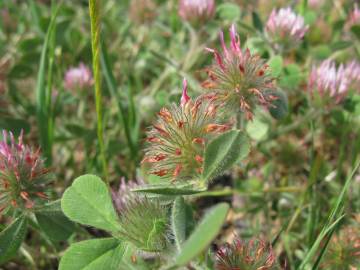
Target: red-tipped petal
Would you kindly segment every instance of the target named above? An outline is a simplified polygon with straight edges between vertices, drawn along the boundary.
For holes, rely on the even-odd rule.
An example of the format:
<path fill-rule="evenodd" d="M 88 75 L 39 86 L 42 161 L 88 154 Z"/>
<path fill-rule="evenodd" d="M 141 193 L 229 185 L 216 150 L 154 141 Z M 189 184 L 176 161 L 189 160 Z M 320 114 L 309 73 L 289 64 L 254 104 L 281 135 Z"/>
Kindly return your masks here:
<path fill-rule="evenodd" d="M 182 92 L 181 101 L 180 100 L 181 107 L 183 107 L 189 102 L 190 98 L 187 93 L 187 81 L 184 77 L 183 82 L 183 88 Z"/>

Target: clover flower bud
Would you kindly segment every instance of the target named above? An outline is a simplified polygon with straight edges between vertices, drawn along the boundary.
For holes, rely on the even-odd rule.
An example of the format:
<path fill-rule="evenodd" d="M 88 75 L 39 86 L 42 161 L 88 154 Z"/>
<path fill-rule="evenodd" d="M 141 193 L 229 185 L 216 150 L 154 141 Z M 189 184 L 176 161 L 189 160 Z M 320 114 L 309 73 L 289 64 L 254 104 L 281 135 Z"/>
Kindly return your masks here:
<path fill-rule="evenodd" d="M 232 244 L 227 244 L 223 247 L 219 249 L 217 253 L 216 268 L 218 270 L 231 270 L 235 269 L 248 270 L 265 270 L 280 269 L 276 263 L 276 258 L 273 251 L 271 246 L 263 241 L 262 240 L 254 239 L 247 242 L 243 242 L 237 238 Z"/>
<path fill-rule="evenodd" d="M 346 24 L 346 27 L 350 28 L 355 25 L 359 25 L 360 23 L 360 9 L 359 9 L 357 4 L 355 2 L 353 10 L 350 13 L 348 17 L 348 20 Z"/>
<path fill-rule="evenodd" d="M 135 197 L 135 193 L 131 192 L 131 188 L 132 189 L 136 188 L 144 184 L 142 180 L 136 181 L 127 181 L 126 183 L 124 178 L 121 178 L 120 184 L 118 189 L 116 191 L 112 190 L 111 191 L 112 198 L 114 206 L 118 213 L 121 213 L 124 208 L 125 208 L 126 204 L 127 201 Z"/>
<path fill-rule="evenodd" d="M 186 21 L 188 21 L 194 24 L 201 23 L 202 23 L 210 19 L 214 16 L 215 10 L 215 1 L 213 0 L 180 0 L 179 3 L 179 14 L 182 19 Z"/>
<path fill-rule="evenodd" d="M 144 251 L 153 252 L 158 252 L 164 250 L 169 243 L 169 239 L 168 235 L 169 229 L 169 222 L 167 213 L 168 209 L 160 203 L 159 199 L 150 199 L 144 196 L 140 196 L 136 194 L 128 198 L 119 213 L 119 221 L 122 229 L 118 232 L 121 237 L 132 243 L 140 249 Z"/>
<path fill-rule="evenodd" d="M 278 10 L 273 9 L 270 15 L 266 24 L 266 30 L 267 34 L 277 49 L 283 48 L 287 49 L 295 47 L 300 43 L 303 38 L 309 27 L 305 25 L 303 17 L 294 13 L 290 7 L 288 8 L 282 8 Z"/>
<path fill-rule="evenodd" d="M 150 173 L 163 177 L 172 181 L 185 181 L 194 179 L 202 173 L 204 154 L 204 147 L 207 142 L 221 133 L 229 129 L 231 125 L 219 123 L 219 117 L 217 117 L 217 105 L 214 104 L 212 97 L 203 95 L 192 101 L 187 95 L 186 81 L 184 81 L 183 93 L 180 106 L 175 104 L 169 108 L 164 108 L 160 110 L 158 120 L 148 132 L 146 141 L 149 142 L 143 161 L 151 166 Z"/>
<path fill-rule="evenodd" d="M 88 87 L 92 86 L 93 82 L 92 74 L 90 69 L 82 63 L 80 63 L 78 67 L 73 67 L 68 70 L 65 75 L 64 81 L 64 85 L 66 89 L 71 90 L 78 90 L 78 89 L 82 90 Z"/>
<path fill-rule="evenodd" d="M 33 208 L 36 204 L 47 199 L 46 188 L 46 184 L 49 180 L 48 175 L 49 170 L 44 167 L 44 163 L 40 156 L 40 150 L 34 151 L 29 147 L 23 143 L 23 134 L 19 135 L 17 143 L 12 133 L 3 132 L 3 139 L 0 143 L 0 213 L 8 211 L 11 208 L 18 208 L 23 210 Z M 10 142 L 6 141 L 10 136 Z"/>
<path fill-rule="evenodd" d="M 337 69 L 334 62 L 330 60 L 326 60 L 321 63 L 318 67 L 313 67 L 309 76 L 308 90 L 313 98 L 319 96 L 323 99 L 324 103 L 329 103 L 337 104 L 341 102 L 345 97 L 348 91 L 349 82 L 343 64 Z"/>
<path fill-rule="evenodd" d="M 245 114 L 247 120 L 253 119 L 253 110 L 257 104 L 267 107 L 271 106 L 271 102 L 277 98 L 271 94 L 275 88 L 273 83 L 274 79 L 267 71 L 268 67 L 264 60 L 257 55 L 250 54 L 249 49 L 243 50 L 240 47 L 240 41 L 235 29 L 234 24 L 230 29 L 230 34 L 231 42 L 229 48 L 225 45 L 223 33 L 220 33 L 220 38 L 222 49 L 222 54 L 215 49 L 207 48 L 207 51 L 213 53 L 215 60 L 214 64 L 207 69 L 209 79 L 203 83 L 203 87 L 210 89 L 215 93 L 217 105 L 218 103 L 228 111 L 239 111 Z"/>

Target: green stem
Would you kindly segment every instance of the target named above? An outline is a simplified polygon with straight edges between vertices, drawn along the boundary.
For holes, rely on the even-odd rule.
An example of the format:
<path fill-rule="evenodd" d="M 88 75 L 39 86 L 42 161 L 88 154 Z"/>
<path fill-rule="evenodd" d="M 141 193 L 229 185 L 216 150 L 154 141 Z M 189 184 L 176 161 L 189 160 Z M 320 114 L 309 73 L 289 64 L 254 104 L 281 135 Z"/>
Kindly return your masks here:
<path fill-rule="evenodd" d="M 102 102 L 101 85 L 100 62 L 100 0 L 89 0 L 89 11 L 91 23 L 91 36 L 92 52 L 93 62 L 92 60 L 94 78 L 95 84 L 95 98 L 97 118 L 97 134 L 100 151 L 102 165 L 105 181 L 108 185 L 108 178 L 107 165 L 105 153 L 105 149 L 103 135 L 103 121 Z"/>
<path fill-rule="evenodd" d="M 302 192 L 304 188 L 293 186 L 286 186 L 288 187 L 283 187 L 267 188 L 260 191 L 250 192 L 246 191 L 242 192 L 238 190 L 227 188 L 219 190 L 207 191 L 192 195 L 195 197 L 213 197 L 228 196 L 235 195 L 250 196 L 259 195 L 265 193 L 276 193 L 289 192 L 293 193 Z"/>

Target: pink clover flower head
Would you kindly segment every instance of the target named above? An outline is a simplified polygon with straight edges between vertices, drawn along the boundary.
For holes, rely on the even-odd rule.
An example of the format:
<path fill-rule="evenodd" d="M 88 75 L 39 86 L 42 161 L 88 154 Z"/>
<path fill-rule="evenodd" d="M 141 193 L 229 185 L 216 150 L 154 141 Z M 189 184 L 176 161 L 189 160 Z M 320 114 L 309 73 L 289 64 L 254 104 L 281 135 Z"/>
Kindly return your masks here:
<path fill-rule="evenodd" d="M 273 9 L 267 21 L 266 26 L 266 31 L 271 40 L 274 42 L 276 47 L 282 47 L 289 48 L 296 47 L 300 43 L 303 38 L 309 27 L 305 23 L 303 17 L 294 13 L 292 9 L 290 7 L 286 8 L 282 8 L 278 10 Z"/>
<path fill-rule="evenodd" d="M 313 97 L 318 95 L 323 98 L 332 100 L 336 104 L 340 103 L 345 98 L 348 91 L 349 79 L 346 75 L 346 71 L 343 65 L 340 65 L 337 69 L 335 62 L 330 60 L 326 60 L 321 63 L 318 67 L 313 67 L 310 74 L 309 79 L 308 89 Z"/>
<path fill-rule="evenodd" d="M 90 69 L 82 63 L 80 63 L 78 67 L 73 67 L 71 68 L 66 72 L 64 80 L 65 88 L 70 90 L 74 90 L 78 89 L 82 90 L 93 85 L 93 79 L 92 74 Z"/>
<path fill-rule="evenodd" d="M 46 184 L 48 180 L 48 174 L 49 170 L 44 167 L 44 162 L 40 155 L 39 149 L 34 151 L 28 146 L 23 143 L 23 134 L 22 132 L 17 141 L 12 133 L 10 132 L 3 131 L 3 138 L 0 142 L 0 213 L 4 211 L 5 212 L 11 207 L 16 208 L 29 209 L 34 207 L 36 201 L 40 199 L 47 199 L 46 190 Z"/>
<path fill-rule="evenodd" d="M 179 3 L 179 14 L 182 19 L 189 22 L 194 23 L 204 22 L 210 19 L 214 16 L 215 10 L 215 1 L 213 0 L 180 0 Z"/>

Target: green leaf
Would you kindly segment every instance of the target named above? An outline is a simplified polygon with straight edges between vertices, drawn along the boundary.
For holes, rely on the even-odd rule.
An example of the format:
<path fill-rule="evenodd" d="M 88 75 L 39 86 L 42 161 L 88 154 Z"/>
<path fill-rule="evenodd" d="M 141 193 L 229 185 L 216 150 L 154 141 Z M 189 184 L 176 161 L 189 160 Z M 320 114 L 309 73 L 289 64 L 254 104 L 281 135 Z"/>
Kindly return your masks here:
<path fill-rule="evenodd" d="M 283 65 L 283 60 L 281 55 L 276 55 L 269 60 L 268 64 L 270 68 L 270 73 L 271 71 L 272 76 L 277 77 L 281 74 Z"/>
<path fill-rule="evenodd" d="M 94 239 L 80 242 L 72 245 L 68 248 L 63 256 L 60 261 L 59 270 L 117 270 L 122 259 L 123 255 L 125 251 L 125 244 L 114 238 L 105 238 L 101 239 Z"/>
<path fill-rule="evenodd" d="M 264 122 L 257 118 L 256 118 L 252 121 L 250 121 L 247 123 L 246 130 L 251 138 L 257 141 L 259 141 L 265 138 L 268 132 L 269 128 L 268 124 Z"/>
<path fill-rule="evenodd" d="M 237 130 L 232 130 L 219 136 L 211 142 L 206 148 L 205 153 L 204 170 L 202 175 L 203 179 L 208 181 L 221 174 L 228 169 L 237 162 L 242 159 L 246 157 L 249 152 L 250 148 L 249 140 L 245 133 L 241 131 Z"/>
<path fill-rule="evenodd" d="M 75 229 L 75 224 L 68 219 L 61 211 L 60 199 L 47 205 L 39 211 L 35 213 L 36 218 L 40 227 L 45 234 L 52 240 L 57 242 L 67 240 L 74 231 Z"/>
<path fill-rule="evenodd" d="M 269 111 L 272 117 L 276 119 L 281 119 L 287 116 L 288 112 L 288 99 L 284 91 L 278 89 L 272 93 L 270 94 L 277 97 L 278 98 L 272 101 L 270 106 L 269 107 Z"/>
<path fill-rule="evenodd" d="M 286 66 L 282 75 L 280 78 L 279 85 L 284 88 L 289 89 L 296 89 L 299 85 L 303 76 L 301 70 L 301 69 L 298 65 L 294 64 L 291 64 Z"/>
<path fill-rule="evenodd" d="M 66 216 L 72 220 L 83 224 L 93 226 L 97 228 L 109 231 L 116 231 L 119 229 L 118 218 L 112 203 L 112 200 L 110 196 L 109 191 L 105 183 L 98 177 L 94 175 L 83 175 L 74 180 L 73 184 L 65 191 L 61 200 L 61 207 Z"/>
<path fill-rule="evenodd" d="M 228 204 L 224 203 L 220 203 L 211 209 L 205 216 L 187 240 L 181 247 L 181 252 L 176 256 L 175 261 L 175 266 L 181 266 L 185 265 L 202 252 L 204 251 L 217 235 L 221 229 L 222 225 L 225 220 L 229 208 Z"/>
<path fill-rule="evenodd" d="M 182 185 L 160 184 L 156 184 L 152 185 L 149 185 L 136 188 L 131 190 L 131 191 L 135 192 L 152 193 L 154 194 L 169 195 L 175 196 L 180 195 L 189 195 L 198 193 L 202 192 L 206 190 L 206 188 L 202 187 L 195 187 L 194 185 L 188 184 Z"/>
<path fill-rule="evenodd" d="M 15 220 L 0 233 L 0 265 L 13 257 L 19 248 L 26 234 L 27 225 L 27 221 L 24 216 L 20 216 Z"/>
<path fill-rule="evenodd" d="M 180 251 L 181 249 L 181 244 L 185 241 L 186 235 L 186 207 L 185 202 L 183 197 L 179 196 L 175 200 L 172 207 L 171 218 L 171 225 L 172 231 L 177 249 Z"/>
<path fill-rule="evenodd" d="M 254 11 L 252 13 L 252 19 L 253 25 L 258 31 L 262 32 L 263 30 L 263 24 L 258 14 Z"/>
<path fill-rule="evenodd" d="M 224 20 L 234 21 L 240 18 L 241 12 L 240 7 L 237 5 L 233 3 L 223 3 L 219 5 L 218 4 L 217 11 L 218 13 L 220 18 Z"/>
<path fill-rule="evenodd" d="M 338 41 L 330 45 L 330 47 L 333 51 L 342 50 L 349 48 L 351 45 L 352 47 L 353 42 L 347 41 Z"/>
<path fill-rule="evenodd" d="M 311 47 L 310 53 L 315 59 L 320 60 L 326 59 L 328 57 L 332 54 L 332 52 L 331 48 L 327 45 L 319 45 L 312 48 Z"/>
<path fill-rule="evenodd" d="M 351 31 L 356 37 L 356 38 L 360 40 L 360 25 L 355 25 L 351 27 Z"/>

